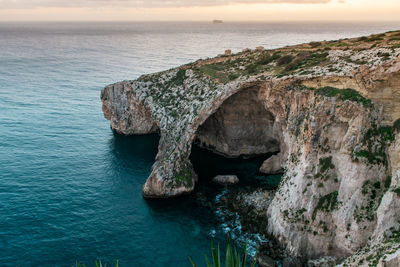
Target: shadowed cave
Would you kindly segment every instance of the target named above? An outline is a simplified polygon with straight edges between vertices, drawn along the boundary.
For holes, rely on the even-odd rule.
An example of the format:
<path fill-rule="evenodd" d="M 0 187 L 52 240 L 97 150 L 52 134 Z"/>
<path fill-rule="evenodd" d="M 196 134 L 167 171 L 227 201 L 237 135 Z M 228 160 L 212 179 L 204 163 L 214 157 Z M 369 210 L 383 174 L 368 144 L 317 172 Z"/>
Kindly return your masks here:
<path fill-rule="evenodd" d="M 242 90 L 230 97 L 198 128 L 192 149 L 190 159 L 193 165 L 194 170 L 198 174 L 200 182 L 204 180 L 210 181 L 214 176 L 222 174 L 230 174 L 238 176 L 242 184 L 254 183 L 254 178 L 271 187 L 276 187 L 279 182 L 280 175 L 276 176 L 271 176 L 267 179 L 266 175 L 258 172 L 263 162 L 270 157 L 280 152 L 279 132 L 276 126 L 275 119 L 271 112 L 266 109 L 259 98 L 259 88 L 251 88 Z"/>

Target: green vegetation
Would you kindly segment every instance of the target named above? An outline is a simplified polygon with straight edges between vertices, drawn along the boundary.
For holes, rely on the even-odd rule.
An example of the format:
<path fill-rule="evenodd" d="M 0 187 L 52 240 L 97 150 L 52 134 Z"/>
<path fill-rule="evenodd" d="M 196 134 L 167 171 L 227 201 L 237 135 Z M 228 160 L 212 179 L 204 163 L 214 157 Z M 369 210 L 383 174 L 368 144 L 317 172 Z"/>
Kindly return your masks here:
<path fill-rule="evenodd" d="M 193 185 L 193 181 L 192 172 L 188 169 L 186 170 L 182 170 L 178 173 L 174 175 L 174 185 L 180 187 L 178 186 L 192 187 Z"/>
<path fill-rule="evenodd" d="M 232 246 L 230 238 L 228 238 L 225 256 L 225 263 L 223 266 L 222 263 L 219 244 L 216 249 L 211 241 L 211 251 L 212 265 L 206 254 L 205 259 L 207 267 L 212 267 L 210 266 L 217 267 L 247 267 L 247 242 L 246 242 L 241 256 L 233 246 Z M 256 263 L 256 257 L 255 255 L 250 266 L 254 267 Z M 197 267 L 193 260 L 189 256 L 189 260 L 193 267 Z"/>
<path fill-rule="evenodd" d="M 320 42 L 310 42 L 309 45 L 310 46 L 313 48 L 315 48 L 320 46 L 323 44 Z"/>
<path fill-rule="evenodd" d="M 278 53 L 275 53 L 271 55 L 271 54 L 267 53 L 269 54 L 265 54 L 262 56 L 260 58 L 257 62 L 257 65 L 267 65 L 272 62 L 280 58 L 282 56 Z"/>
<path fill-rule="evenodd" d="M 193 70 L 197 71 L 203 75 L 216 80 L 221 83 L 227 83 L 240 77 L 244 75 L 254 74 L 258 72 L 258 67 L 259 63 L 252 58 L 239 58 L 233 59 L 228 59 L 222 62 L 218 62 L 199 66 L 194 66 Z M 252 61 L 253 63 L 248 64 Z"/>
<path fill-rule="evenodd" d="M 279 73 L 279 77 L 287 75 L 294 72 L 294 71 L 312 67 L 320 64 L 328 60 L 327 56 L 330 54 L 327 52 L 312 52 L 314 53 L 308 52 L 300 52 L 294 57 L 290 55 L 284 56 L 277 61 L 277 66 L 283 67 L 284 66 L 283 70 Z"/>
<path fill-rule="evenodd" d="M 391 177 L 389 176 L 384 180 L 383 187 L 380 181 L 373 182 L 369 181 L 366 181 L 361 188 L 361 192 L 365 199 L 365 205 L 360 207 L 356 207 L 355 211 L 354 216 L 357 222 L 361 222 L 365 220 L 365 219 L 369 221 L 373 221 L 375 217 L 375 211 L 379 206 L 382 198 L 384 194 L 390 186 Z"/>
<path fill-rule="evenodd" d="M 227 74 L 223 71 L 227 71 L 229 69 L 227 63 L 225 62 L 221 62 L 219 63 L 218 63 L 203 65 L 199 67 L 199 71 L 205 75 L 211 78 L 216 79 L 221 82 L 227 82 L 228 80 Z"/>
<path fill-rule="evenodd" d="M 337 174 L 327 171 L 335 169 L 335 166 L 332 161 L 332 156 L 328 156 L 330 157 L 320 158 L 319 161 L 319 169 L 318 173 L 313 177 L 318 178 L 320 178 L 326 181 L 327 180 L 330 178 L 332 178 L 336 183 L 338 180 L 336 175 Z M 323 187 L 323 184 L 321 183 L 317 186 L 322 187 Z"/>
<path fill-rule="evenodd" d="M 323 172 L 327 171 L 329 169 L 334 169 L 335 167 L 335 166 L 332 162 L 332 156 L 331 156 L 324 158 L 320 158 L 319 161 L 319 163 L 321 167 L 320 171 Z"/>
<path fill-rule="evenodd" d="M 294 58 L 294 56 L 290 55 L 286 55 L 278 59 L 277 64 L 277 66 L 282 66 L 288 64 L 292 62 Z"/>
<path fill-rule="evenodd" d="M 351 59 L 351 57 L 349 56 L 345 56 L 347 57 L 343 57 L 343 58 L 346 62 L 355 64 L 359 65 L 363 65 L 368 64 L 368 61 L 362 60 L 355 60 Z"/>
<path fill-rule="evenodd" d="M 337 41 L 330 43 L 325 46 L 326 48 L 337 47 L 348 47 L 349 45 L 349 44 L 345 42 L 340 42 Z"/>
<path fill-rule="evenodd" d="M 392 190 L 392 191 L 397 194 L 398 197 L 400 197 L 400 187 L 398 187 Z"/>
<path fill-rule="evenodd" d="M 378 244 L 366 246 L 358 251 L 356 255 L 363 255 L 359 259 L 351 257 L 343 263 L 343 267 L 354 266 L 360 266 L 360 265 L 373 267 L 377 266 L 381 260 L 386 258 L 386 256 L 395 253 L 400 247 L 400 231 L 394 231 L 389 238 Z"/>
<path fill-rule="evenodd" d="M 248 75 L 249 74 L 255 74 L 257 71 L 257 65 L 255 64 L 250 64 L 246 66 L 245 69 Z"/>
<path fill-rule="evenodd" d="M 379 35 L 374 35 L 367 37 L 363 36 L 365 37 L 361 37 L 357 40 L 359 41 L 368 42 L 372 42 L 384 40 L 385 34 L 377 34 Z"/>
<path fill-rule="evenodd" d="M 314 210 L 312 217 L 313 221 L 315 219 L 316 215 L 319 210 L 326 212 L 329 212 L 335 210 L 338 205 L 338 191 L 335 191 L 331 193 L 324 196 L 320 198 L 317 205 Z"/>
<path fill-rule="evenodd" d="M 399 132 L 400 132 L 400 118 L 396 120 L 393 125 L 393 129 Z"/>
<path fill-rule="evenodd" d="M 392 176 L 387 176 L 384 183 L 385 188 L 388 189 L 390 187 L 392 179 Z"/>
<path fill-rule="evenodd" d="M 291 223 L 298 223 L 309 224 L 309 222 L 306 218 L 304 213 L 308 210 L 304 208 L 294 211 L 292 210 L 283 210 L 282 212 L 286 220 L 290 222 Z"/>
<path fill-rule="evenodd" d="M 95 261 L 95 265 L 93 266 L 98 267 L 104 267 L 102 266 L 106 267 L 108 265 L 106 264 L 103 265 L 101 261 Z M 77 262 L 73 265 L 71 266 L 74 267 L 86 267 L 86 265 L 84 264 L 82 264 L 78 262 Z M 117 259 L 115 266 L 116 267 L 120 266 L 119 265 L 118 260 Z"/>
<path fill-rule="evenodd" d="M 186 77 L 186 70 L 183 69 L 179 69 L 174 78 L 170 80 L 170 85 L 174 86 L 178 86 L 183 85 L 183 83 Z"/>
<path fill-rule="evenodd" d="M 236 73 L 232 73 L 228 74 L 228 79 L 231 81 L 236 79 L 240 77 L 240 75 Z"/>
<path fill-rule="evenodd" d="M 372 106 L 372 104 L 371 100 L 367 99 L 357 92 L 356 90 L 348 88 L 346 89 L 340 89 L 328 86 L 327 87 L 323 87 L 316 90 L 316 93 L 323 96 L 330 97 L 337 97 L 341 100 L 343 101 L 347 100 L 360 103 L 365 107 L 368 108 Z"/>
<path fill-rule="evenodd" d="M 387 141 L 394 141 L 394 136 L 392 127 L 379 127 L 374 126 L 368 130 L 363 139 L 362 143 L 366 149 L 358 151 L 353 154 L 353 158 L 357 158 L 362 157 L 367 159 L 370 164 L 383 164 L 387 166 L 388 162 L 386 152 Z"/>

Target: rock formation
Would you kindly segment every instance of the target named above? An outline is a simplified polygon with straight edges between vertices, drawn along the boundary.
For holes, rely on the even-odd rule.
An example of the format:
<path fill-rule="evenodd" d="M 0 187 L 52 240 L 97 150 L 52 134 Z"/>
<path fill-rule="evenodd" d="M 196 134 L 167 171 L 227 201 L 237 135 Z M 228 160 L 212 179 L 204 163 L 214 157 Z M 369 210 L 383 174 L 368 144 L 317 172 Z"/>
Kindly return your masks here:
<path fill-rule="evenodd" d="M 229 157 L 250 156 L 272 152 L 278 154 L 263 164 L 262 171 L 271 173 L 284 172 L 283 179 L 268 209 L 268 231 L 282 243 L 291 254 L 305 259 L 334 258 L 338 261 L 349 257 L 342 266 L 358 266 L 373 259 L 384 266 L 384 255 L 394 263 L 400 247 L 398 236 L 400 226 L 400 31 L 366 37 L 328 42 L 316 42 L 272 50 L 246 50 L 240 53 L 192 63 L 160 73 L 145 75 L 134 81 L 126 81 L 107 86 L 102 92 L 103 110 L 113 129 L 120 134 L 143 134 L 159 131 L 161 137 L 157 157 L 143 191 L 145 197 L 172 197 L 192 192 L 197 179 L 189 159 L 192 142 Z"/>
<path fill-rule="evenodd" d="M 218 175 L 212 179 L 212 181 L 221 185 L 231 185 L 239 183 L 239 178 L 235 175 Z"/>

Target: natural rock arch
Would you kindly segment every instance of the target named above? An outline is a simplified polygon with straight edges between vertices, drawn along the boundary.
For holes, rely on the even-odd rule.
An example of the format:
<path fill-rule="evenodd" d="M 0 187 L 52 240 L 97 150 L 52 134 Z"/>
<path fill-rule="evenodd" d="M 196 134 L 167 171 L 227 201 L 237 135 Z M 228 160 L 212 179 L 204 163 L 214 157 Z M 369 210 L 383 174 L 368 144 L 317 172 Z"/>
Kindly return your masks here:
<path fill-rule="evenodd" d="M 250 52 L 233 56 L 197 62 L 163 72 L 144 76 L 134 81 L 127 81 L 108 86 L 102 91 L 103 109 L 106 118 L 110 119 L 112 129 L 123 134 L 142 134 L 157 131 L 161 134 L 158 153 L 149 178 L 143 188 L 144 197 L 172 197 L 191 192 L 194 188 L 196 177 L 189 159 L 192 144 L 197 135 L 199 141 L 212 140 L 215 136 L 197 134 L 206 128 L 214 128 L 207 120 L 215 114 L 230 97 L 258 88 L 257 99 L 268 112 L 266 116 L 274 118 L 274 136 L 279 142 L 280 153 L 275 162 L 284 167 L 285 171 L 279 187 L 268 209 L 268 231 L 285 245 L 290 253 L 311 259 L 326 255 L 341 258 L 351 255 L 368 242 L 372 245 L 385 239 L 385 235 L 400 226 L 398 209 L 400 199 L 397 193 L 399 185 L 399 130 L 393 132 L 392 124 L 400 118 L 399 92 L 400 62 L 392 57 L 385 62 L 377 61 L 373 58 L 364 66 L 343 61 L 341 57 L 350 51 L 356 58 L 368 54 L 379 56 L 382 50 L 372 48 L 365 53 L 365 48 L 351 51 L 332 50 L 322 64 L 293 72 L 284 67 L 277 76 L 276 62 L 268 63 L 271 69 L 259 74 L 257 68 L 247 69 L 243 59 L 247 63 L 258 63 L 259 54 Z M 213 146 L 223 154 L 243 154 L 243 143 L 240 150 Z M 292 48 L 276 51 L 281 54 L 296 53 Z M 399 57 L 398 49 L 390 53 Z M 227 68 L 221 72 L 221 65 Z M 237 78 L 235 71 L 241 73 Z"/>
<path fill-rule="evenodd" d="M 202 147 L 213 151 L 226 157 L 236 157 L 243 156 L 248 157 L 279 152 L 280 147 L 278 130 L 275 123 L 275 119 L 272 113 L 266 109 L 259 97 L 260 91 L 260 86 L 255 86 L 241 90 L 224 101 L 215 113 L 211 114 L 203 124 L 198 127 L 195 139 L 195 143 Z"/>

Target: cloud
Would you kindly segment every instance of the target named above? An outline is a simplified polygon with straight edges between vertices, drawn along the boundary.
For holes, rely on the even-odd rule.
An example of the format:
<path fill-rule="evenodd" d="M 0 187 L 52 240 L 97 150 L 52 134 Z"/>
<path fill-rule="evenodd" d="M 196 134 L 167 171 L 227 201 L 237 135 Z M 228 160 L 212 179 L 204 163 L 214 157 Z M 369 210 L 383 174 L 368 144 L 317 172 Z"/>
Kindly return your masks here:
<path fill-rule="evenodd" d="M 139 7 L 143 8 L 160 7 L 182 7 L 205 6 L 210 6 L 234 4 L 279 4 L 277 3 L 286 4 L 322 4 L 331 2 L 331 0 L 0 0 L 0 9 L 9 8 L 24 8 L 47 7 Z"/>

